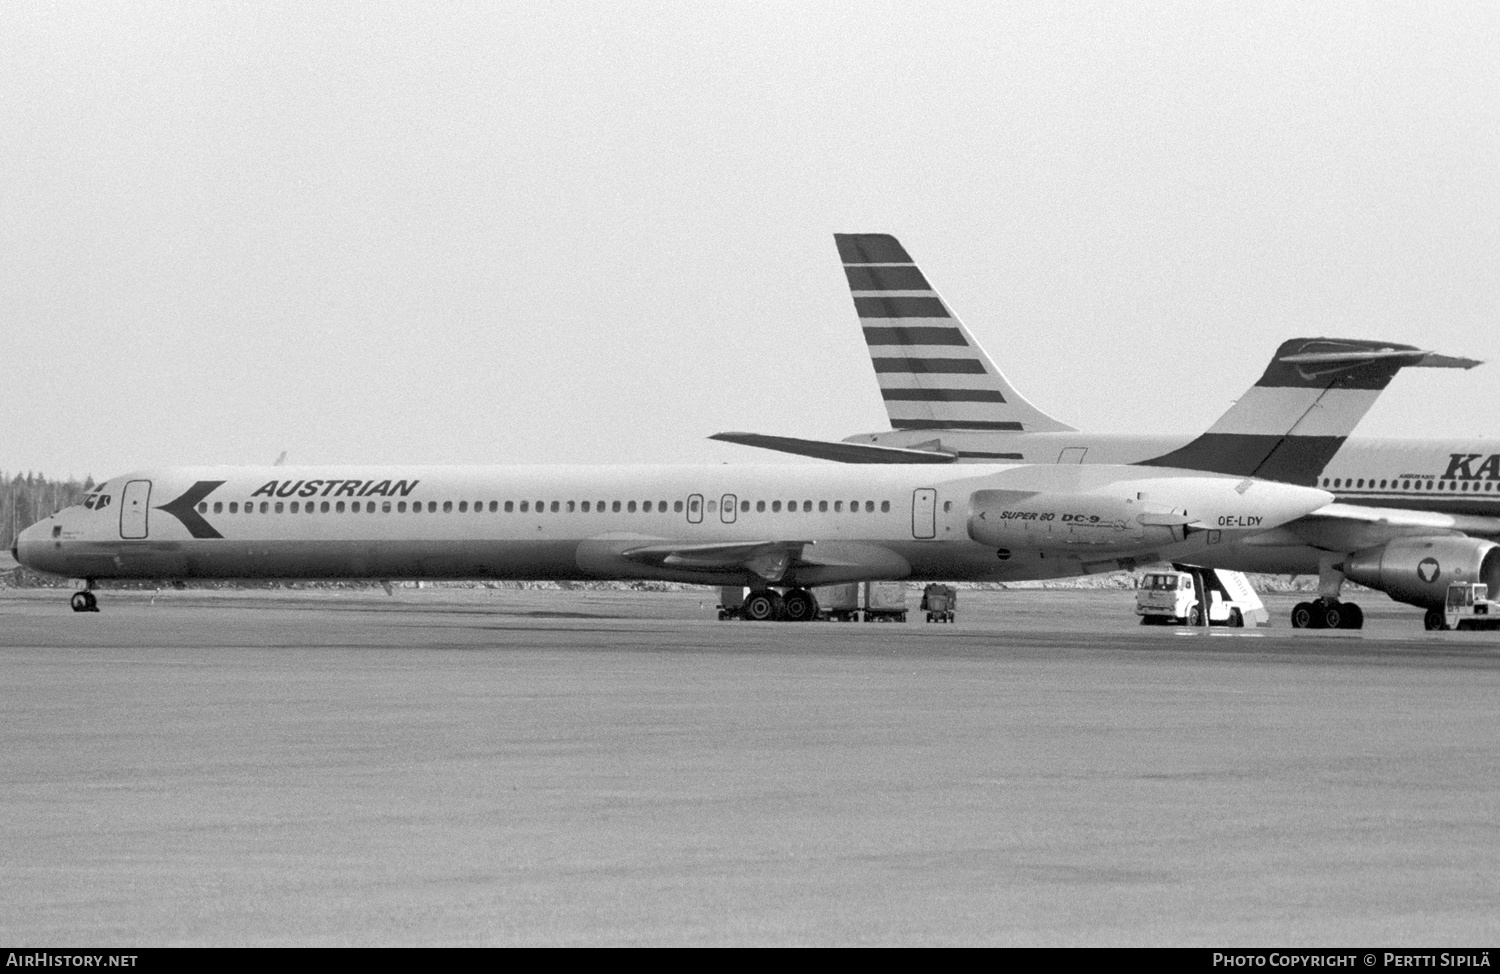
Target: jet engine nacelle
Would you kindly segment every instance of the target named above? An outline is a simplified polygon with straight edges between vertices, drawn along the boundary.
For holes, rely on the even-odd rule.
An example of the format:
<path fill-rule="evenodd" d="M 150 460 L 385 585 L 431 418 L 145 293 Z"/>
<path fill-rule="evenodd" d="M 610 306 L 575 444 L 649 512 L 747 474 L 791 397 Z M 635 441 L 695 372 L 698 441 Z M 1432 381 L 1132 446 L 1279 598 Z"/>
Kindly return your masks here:
<path fill-rule="evenodd" d="M 1396 601 L 1423 607 L 1443 606 L 1450 582 L 1483 582 L 1488 584 L 1492 599 L 1500 590 L 1500 544 L 1464 537 L 1398 538 L 1383 545 L 1360 550 L 1347 556 L 1340 568 L 1350 580 L 1385 592 Z"/>
<path fill-rule="evenodd" d="M 1140 503 L 1117 496 L 1082 494 L 1032 493 L 1002 490 L 983 490 L 972 495 L 968 532 L 973 540 L 991 547 L 1032 549 L 1080 547 L 1101 550 L 1124 550 L 1179 541 L 1183 539 L 1183 517 L 1147 514 Z"/>
<path fill-rule="evenodd" d="M 1086 481 L 1086 469 L 1060 464 L 1054 467 L 1024 468 L 1002 475 L 1008 480 L 1002 487 L 974 491 L 970 496 L 968 532 L 973 540 L 991 547 L 1040 549 L 1081 548 L 1095 551 L 1128 552 L 1145 551 L 1183 541 L 1189 528 L 1202 528 L 1232 537 L 1265 531 L 1316 510 L 1333 499 L 1329 493 L 1315 489 L 1256 480 L 1175 473 L 1151 477 L 1133 477 L 1096 469 L 1093 484 Z"/>

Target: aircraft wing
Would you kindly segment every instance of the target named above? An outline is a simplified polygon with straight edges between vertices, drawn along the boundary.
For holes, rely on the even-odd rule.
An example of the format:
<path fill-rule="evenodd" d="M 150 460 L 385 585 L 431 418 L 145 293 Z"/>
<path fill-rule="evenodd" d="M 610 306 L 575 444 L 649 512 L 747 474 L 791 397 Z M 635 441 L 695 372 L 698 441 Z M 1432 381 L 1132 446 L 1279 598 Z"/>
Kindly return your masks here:
<path fill-rule="evenodd" d="M 808 586 L 880 578 L 894 579 L 909 576 L 912 567 L 904 558 L 882 545 L 865 542 L 790 540 L 773 539 L 738 542 L 694 543 L 655 538 L 602 537 L 581 543 L 578 555 L 580 567 L 602 574 L 616 573 L 628 564 L 636 576 L 644 569 L 659 569 L 663 578 L 682 578 L 684 574 L 699 576 L 704 583 L 717 584 L 716 579 L 737 580 L 752 575 L 767 584 Z"/>
<path fill-rule="evenodd" d="M 1381 508 L 1335 502 L 1304 516 L 1304 520 L 1317 520 L 1331 522 L 1350 522 L 1384 524 L 1401 527 L 1418 527 L 1453 531 L 1477 535 L 1500 535 L 1500 517 L 1443 513 L 1439 512 L 1394 508 Z"/>
<path fill-rule="evenodd" d="M 1326 550 L 1354 550 L 1386 543 L 1397 538 L 1417 536 L 1457 536 L 1500 537 L 1500 517 L 1456 514 L 1394 508 L 1381 508 L 1333 502 L 1264 536 L 1263 544 L 1280 544 L 1288 532 L 1301 542 Z"/>
<path fill-rule="evenodd" d="M 844 463 L 888 463 L 937 464 L 954 463 L 958 455 L 949 452 L 886 447 L 868 444 L 812 440 L 743 432 L 721 432 L 708 437 L 711 439 Z"/>
<path fill-rule="evenodd" d="M 619 555 L 631 561 L 667 568 L 701 569 L 710 571 L 747 569 L 766 579 L 778 581 L 814 542 L 808 541 L 759 541 L 755 542 L 708 544 L 655 544 L 623 549 Z"/>

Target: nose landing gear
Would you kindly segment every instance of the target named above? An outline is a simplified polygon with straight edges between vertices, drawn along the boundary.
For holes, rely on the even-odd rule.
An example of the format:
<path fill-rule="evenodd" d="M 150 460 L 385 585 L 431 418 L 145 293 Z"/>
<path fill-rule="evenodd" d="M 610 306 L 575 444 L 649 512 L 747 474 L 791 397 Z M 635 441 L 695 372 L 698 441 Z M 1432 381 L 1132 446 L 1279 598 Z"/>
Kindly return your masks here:
<path fill-rule="evenodd" d="M 86 579 L 84 583 L 84 588 L 74 593 L 70 601 L 71 608 L 75 612 L 99 612 L 97 599 L 92 590 L 94 583 L 92 579 Z"/>

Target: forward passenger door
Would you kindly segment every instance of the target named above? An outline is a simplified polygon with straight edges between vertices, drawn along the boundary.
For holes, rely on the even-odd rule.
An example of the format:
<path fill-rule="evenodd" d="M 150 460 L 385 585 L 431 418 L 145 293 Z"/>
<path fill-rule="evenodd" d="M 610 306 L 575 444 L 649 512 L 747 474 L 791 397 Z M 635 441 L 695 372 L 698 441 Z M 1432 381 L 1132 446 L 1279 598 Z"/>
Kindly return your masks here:
<path fill-rule="evenodd" d="M 148 530 L 148 516 L 151 482 L 147 480 L 134 480 L 128 482 L 124 488 L 120 513 L 120 535 L 122 539 L 146 539 Z"/>

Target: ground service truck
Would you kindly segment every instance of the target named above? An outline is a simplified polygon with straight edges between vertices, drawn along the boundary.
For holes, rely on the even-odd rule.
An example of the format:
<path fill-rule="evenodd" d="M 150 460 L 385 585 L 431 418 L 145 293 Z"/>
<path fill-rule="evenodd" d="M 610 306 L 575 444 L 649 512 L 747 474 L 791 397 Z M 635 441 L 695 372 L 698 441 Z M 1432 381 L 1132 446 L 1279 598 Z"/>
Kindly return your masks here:
<path fill-rule="evenodd" d="M 1203 625 L 1206 602 L 1208 624 L 1235 627 L 1262 625 L 1270 617 L 1244 573 L 1174 565 L 1173 570 L 1147 571 L 1140 580 L 1136 598 L 1136 611 L 1142 625 Z"/>

